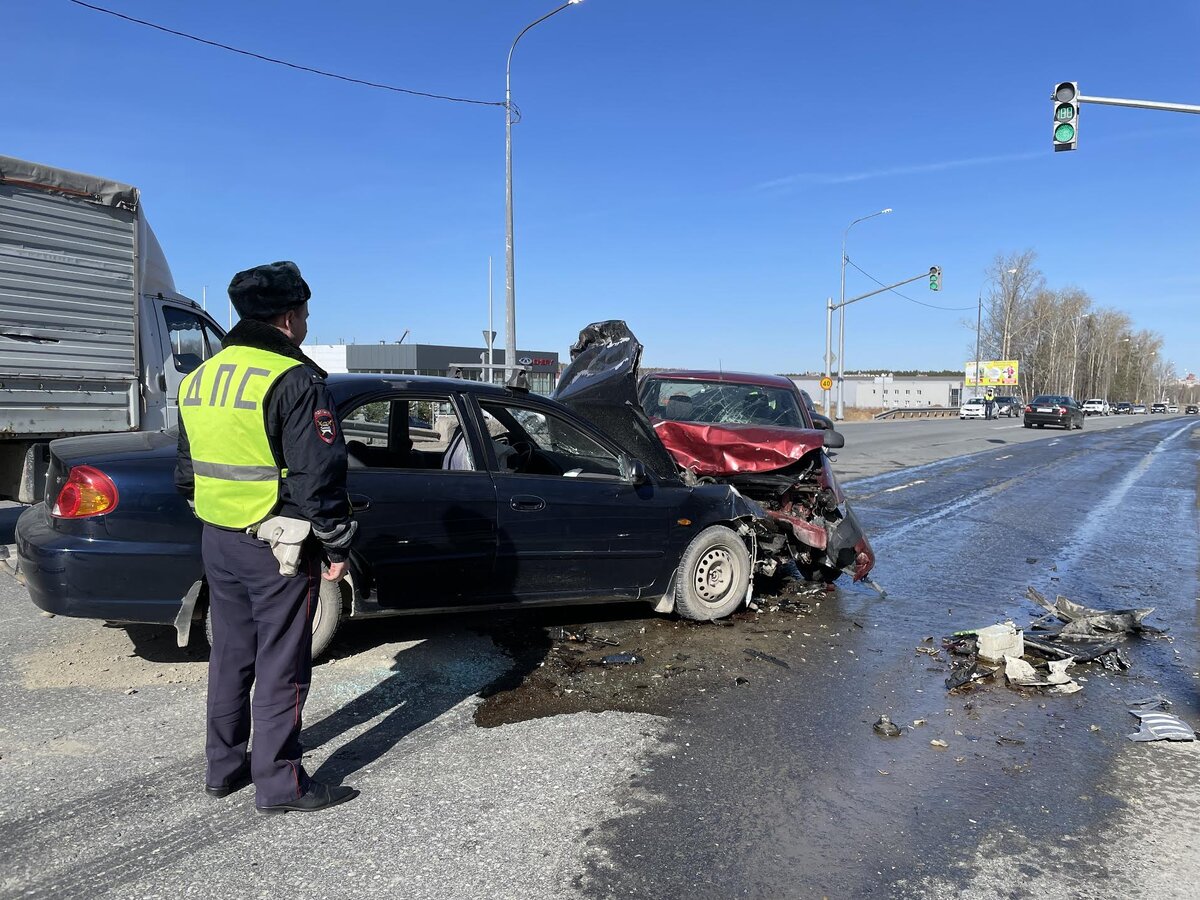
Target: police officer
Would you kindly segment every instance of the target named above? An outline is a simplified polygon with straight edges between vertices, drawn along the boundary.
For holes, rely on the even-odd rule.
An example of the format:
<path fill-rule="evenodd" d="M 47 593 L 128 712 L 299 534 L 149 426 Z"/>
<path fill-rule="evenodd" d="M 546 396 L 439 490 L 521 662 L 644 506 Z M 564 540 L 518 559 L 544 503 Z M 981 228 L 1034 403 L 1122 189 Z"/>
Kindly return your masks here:
<path fill-rule="evenodd" d="M 989 420 L 994 419 L 995 395 L 993 388 L 988 388 L 985 393 L 984 397 L 985 401 L 985 418 Z"/>
<path fill-rule="evenodd" d="M 222 798 L 254 781 L 257 807 L 261 812 L 316 811 L 347 801 L 358 794 L 352 788 L 315 782 L 303 769 L 299 736 L 311 675 L 311 618 L 322 578 L 336 582 L 344 576 L 348 550 L 355 531 L 345 486 L 346 452 L 322 370 L 298 349 L 307 333 L 309 288 L 295 263 L 283 261 L 237 273 L 227 290 L 241 320 L 224 338 L 223 349 L 185 378 L 180 389 L 180 421 L 176 482 L 204 523 L 202 545 L 212 630 L 207 707 L 206 792 Z M 276 547 L 256 536 L 265 519 L 271 525 Z M 293 559 L 276 558 L 289 541 Z M 253 718 L 254 753 L 247 753 Z M 330 563 L 321 577 L 321 555 Z"/>

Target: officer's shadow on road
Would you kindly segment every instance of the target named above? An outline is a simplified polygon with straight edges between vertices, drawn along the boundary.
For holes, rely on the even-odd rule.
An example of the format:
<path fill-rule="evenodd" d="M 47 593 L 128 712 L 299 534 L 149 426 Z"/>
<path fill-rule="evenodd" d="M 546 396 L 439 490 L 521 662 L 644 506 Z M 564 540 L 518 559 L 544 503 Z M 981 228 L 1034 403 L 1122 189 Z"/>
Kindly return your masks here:
<path fill-rule="evenodd" d="M 386 754 L 406 737 L 482 691 L 513 668 L 513 663 L 486 635 L 458 632 L 446 632 L 428 636 L 420 643 L 396 653 L 388 676 L 305 730 L 301 738 L 306 751 L 317 749 L 355 731 L 354 735 L 336 748 L 312 775 L 324 782 L 338 783 Z"/>
<path fill-rule="evenodd" d="M 470 616 L 393 619 L 402 641 L 421 641 L 395 653 L 389 675 L 304 731 L 301 739 L 306 750 L 316 749 L 379 718 L 334 750 L 312 775 L 322 781 L 336 784 L 390 752 L 402 739 L 478 694 L 484 696 L 517 684 L 543 661 L 550 643 L 543 629 L 532 622 L 515 629 L 508 620 L 491 612 Z M 515 571 L 493 571 L 493 591 L 512 600 Z M 343 687 L 353 686 L 355 678 L 345 674 L 347 666 L 327 669 Z M 511 558 L 511 547 L 500 534 L 500 558 Z M 373 635 L 385 630 L 381 621 L 380 628 L 370 628 Z M 322 666 L 314 672 L 317 679 L 324 677 Z M 368 670 L 367 677 L 374 677 L 378 670 Z M 461 509 L 455 521 L 462 525 Z"/>

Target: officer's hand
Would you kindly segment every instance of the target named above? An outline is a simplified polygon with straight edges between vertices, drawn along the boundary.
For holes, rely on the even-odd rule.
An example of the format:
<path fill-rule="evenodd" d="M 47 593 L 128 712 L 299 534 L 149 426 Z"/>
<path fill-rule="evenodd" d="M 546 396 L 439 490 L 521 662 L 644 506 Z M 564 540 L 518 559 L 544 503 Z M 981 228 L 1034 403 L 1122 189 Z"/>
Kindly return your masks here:
<path fill-rule="evenodd" d="M 327 581 L 334 582 L 340 581 L 346 574 L 346 564 L 343 560 L 342 562 L 331 562 L 328 569 L 322 573 L 322 578 Z"/>

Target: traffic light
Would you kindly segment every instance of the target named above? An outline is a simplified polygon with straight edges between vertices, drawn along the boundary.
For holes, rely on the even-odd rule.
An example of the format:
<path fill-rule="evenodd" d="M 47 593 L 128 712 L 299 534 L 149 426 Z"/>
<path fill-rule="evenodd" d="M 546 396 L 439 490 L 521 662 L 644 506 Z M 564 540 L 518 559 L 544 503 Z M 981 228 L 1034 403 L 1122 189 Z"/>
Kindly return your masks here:
<path fill-rule="evenodd" d="M 931 266 L 929 272 L 929 287 L 931 291 L 940 291 L 940 286 L 942 271 L 939 266 Z"/>
<path fill-rule="evenodd" d="M 1064 82 L 1057 85 L 1052 99 L 1054 110 L 1053 144 L 1055 152 L 1077 149 L 1079 107 L 1080 107 L 1078 87 L 1077 82 Z"/>

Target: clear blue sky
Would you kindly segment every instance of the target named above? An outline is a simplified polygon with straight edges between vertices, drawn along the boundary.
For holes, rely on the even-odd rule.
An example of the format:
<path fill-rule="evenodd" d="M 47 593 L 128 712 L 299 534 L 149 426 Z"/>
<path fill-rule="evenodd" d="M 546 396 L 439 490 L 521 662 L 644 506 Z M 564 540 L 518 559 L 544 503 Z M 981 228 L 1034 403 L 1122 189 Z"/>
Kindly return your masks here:
<path fill-rule="evenodd" d="M 935 295 L 919 282 L 905 291 L 916 299 L 968 311 L 937 311 L 886 294 L 848 309 L 847 367 L 959 368 L 973 345 L 974 304 L 986 267 L 997 252 L 1034 248 L 1052 287 L 1073 284 L 1166 336 L 1166 355 L 1182 370 L 1200 368 L 1197 303 L 1200 292 L 1200 116 L 1084 106 L 1078 152 L 1052 153 L 1050 92 L 1056 80 L 1076 79 L 1083 93 L 1200 103 L 1200 3 L 1014 0 L 1002 3 L 585 0 L 528 33 L 514 55 L 513 91 L 525 120 L 515 127 L 518 339 L 522 348 L 566 350 L 582 324 L 624 317 L 643 340 L 647 364 L 799 372 L 822 367 L 825 296 L 837 294 L 839 240 L 848 221 L 889 205 L 896 213 L 859 224 L 851 233 L 849 256 L 876 277 L 893 282 L 940 263 L 945 290 Z M 199 299 L 202 285 L 224 321 L 224 289 L 234 271 L 265 261 L 294 258 L 313 287 L 311 334 L 322 342 L 396 340 L 407 328 L 419 343 L 474 343 L 486 322 L 488 255 L 494 257 L 497 330 L 503 330 L 503 111 L 386 93 L 283 69 L 136 26 L 57 0 L 9 5 L 0 75 L 5 85 L 2 152 L 136 184 L 182 291 Z M 455 2 L 98 0 L 124 13 L 284 59 L 414 89 L 500 101 L 507 48 L 521 27 L 557 5 L 553 0 L 460 0 Z M 864 293 L 871 283 L 850 269 L 848 293 Z"/>

